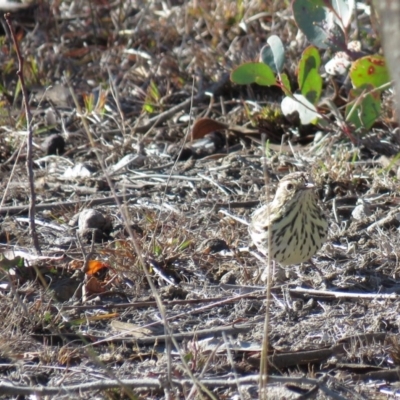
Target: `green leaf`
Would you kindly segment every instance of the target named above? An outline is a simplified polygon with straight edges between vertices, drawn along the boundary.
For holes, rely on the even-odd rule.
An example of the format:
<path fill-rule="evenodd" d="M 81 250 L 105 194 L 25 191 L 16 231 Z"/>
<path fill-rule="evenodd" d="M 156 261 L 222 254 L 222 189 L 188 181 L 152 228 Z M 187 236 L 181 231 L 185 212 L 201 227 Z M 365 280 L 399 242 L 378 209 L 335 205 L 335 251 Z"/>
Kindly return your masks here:
<path fill-rule="evenodd" d="M 260 57 L 262 62 L 269 66 L 276 74 L 281 71 L 283 67 L 285 58 L 285 50 L 282 41 L 277 35 L 273 35 L 268 38 L 267 42 L 268 44 L 263 47 L 260 52 Z"/>
<path fill-rule="evenodd" d="M 339 27 L 335 21 L 335 15 L 329 8 L 325 7 L 325 2 L 322 0 L 292 0 L 292 8 L 295 21 L 299 28 L 306 36 L 309 41 L 316 46 L 323 49 L 330 48 L 334 50 L 342 50 L 347 47 L 343 30 Z"/>
<path fill-rule="evenodd" d="M 370 55 L 359 59 L 354 62 L 350 70 L 350 78 L 353 84 L 356 88 L 368 84 L 372 85 L 376 88 L 390 82 L 390 78 L 388 70 L 386 65 L 386 61 L 384 57 L 379 55 Z"/>
<path fill-rule="evenodd" d="M 190 240 L 186 240 L 188 241 L 185 241 L 179 245 L 178 249 L 180 250 L 178 251 L 182 251 L 189 247 L 192 243 L 192 241 Z"/>
<path fill-rule="evenodd" d="M 148 93 L 155 102 L 160 100 L 161 96 L 160 97 L 160 93 L 156 84 L 152 79 L 150 82 L 150 84 L 148 89 Z"/>
<path fill-rule="evenodd" d="M 303 53 L 299 64 L 298 81 L 301 92 L 312 104 L 317 104 L 321 95 L 322 89 L 322 78 L 319 72 L 321 61 L 319 53 L 317 49 L 313 46 L 309 46 L 309 47 L 305 49 Z"/>
<path fill-rule="evenodd" d="M 42 320 L 47 323 L 50 323 L 52 319 L 52 315 L 50 311 L 45 311 L 42 315 Z"/>
<path fill-rule="evenodd" d="M 2 254 L 0 254 L 0 268 L 6 271 L 9 271 L 10 269 L 15 267 L 22 268 L 24 267 L 24 258 L 17 256 L 16 257 L 12 259 L 8 259 L 7 257 Z"/>
<path fill-rule="evenodd" d="M 291 89 L 291 87 L 289 79 L 286 73 L 282 73 L 281 75 L 280 73 L 280 84 L 283 91 L 286 95 L 290 95 L 292 94 Z"/>
<path fill-rule="evenodd" d="M 350 100 L 356 100 L 356 103 L 348 104 L 346 107 L 346 121 L 353 123 L 356 128 L 363 128 L 367 130 L 371 128 L 380 115 L 381 109 L 381 104 L 380 93 L 376 91 L 366 94 L 366 92 L 373 90 L 374 86 L 366 84 L 362 87 L 351 89 L 349 95 Z"/>
<path fill-rule="evenodd" d="M 145 103 L 143 106 L 143 111 L 144 111 L 150 114 L 153 113 L 154 113 L 155 109 L 150 103 Z"/>
<path fill-rule="evenodd" d="M 161 246 L 157 245 L 159 244 L 154 244 L 153 251 L 156 256 L 160 256 L 162 254 L 162 250 Z"/>
<path fill-rule="evenodd" d="M 21 82 L 20 79 L 18 79 L 15 90 L 14 95 L 14 103 L 15 103 L 18 97 L 21 92 L 22 88 L 21 86 Z"/>
<path fill-rule="evenodd" d="M 332 2 L 332 5 L 335 10 L 337 15 L 340 17 L 340 21 L 346 29 L 349 25 L 354 11 L 355 4 L 354 0 L 348 1 L 350 0 L 336 0 Z"/>
<path fill-rule="evenodd" d="M 234 69 L 231 74 L 231 81 L 238 84 L 244 85 L 246 84 L 257 83 L 258 85 L 267 86 L 276 85 L 276 80 L 275 75 L 270 67 L 263 63 L 250 62 L 241 65 Z"/>

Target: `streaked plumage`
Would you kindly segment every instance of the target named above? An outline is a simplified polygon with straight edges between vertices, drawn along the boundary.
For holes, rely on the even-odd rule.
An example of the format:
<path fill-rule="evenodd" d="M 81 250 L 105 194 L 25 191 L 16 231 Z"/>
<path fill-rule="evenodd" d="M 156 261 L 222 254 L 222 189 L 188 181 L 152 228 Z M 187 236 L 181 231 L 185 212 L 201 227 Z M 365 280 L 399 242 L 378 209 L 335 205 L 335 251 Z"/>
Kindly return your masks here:
<path fill-rule="evenodd" d="M 280 181 L 273 201 L 263 206 L 254 212 L 249 229 L 250 236 L 260 252 L 268 256 L 268 230 L 272 228 L 271 243 L 271 253 L 272 259 L 284 266 L 301 263 L 309 260 L 322 246 L 326 239 L 328 230 L 328 223 L 318 203 L 313 184 L 308 183 L 307 174 L 300 172 L 295 172 L 287 175 Z"/>

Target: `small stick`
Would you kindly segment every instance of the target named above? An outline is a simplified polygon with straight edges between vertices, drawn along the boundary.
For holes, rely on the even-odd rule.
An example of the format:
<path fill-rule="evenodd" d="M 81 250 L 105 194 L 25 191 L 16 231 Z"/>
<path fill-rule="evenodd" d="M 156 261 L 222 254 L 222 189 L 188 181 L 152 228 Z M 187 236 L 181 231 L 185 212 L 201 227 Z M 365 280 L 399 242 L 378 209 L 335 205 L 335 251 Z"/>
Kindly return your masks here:
<path fill-rule="evenodd" d="M 259 391 L 260 399 L 265 400 L 267 399 L 268 370 L 268 357 L 269 343 L 270 321 L 271 288 L 272 286 L 272 265 L 271 267 L 272 260 L 271 251 L 272 229 L 268 229 L 268 246 L 267 269 L 268 272 L 266 298 L 266 313 L 264 323 L 263 334 L 262 349 L 260 361 L 260 370 Z M 263 167 L 264 178 L 266 189 L 266 202 L 270 202 L 269 193 L 270 176 L 267 169 L 266 158 L 266 134 L 262 135 Z M 269 209 L 267 207 L 267 219 L 270 220 Z"/>
<path fill-rule="evenodd" d="M 38 255 L 41 255 L 41 251 L 36 230 L 35 217 L 36 194 L 34 184 L 33 159 L 33 143 L 32 116 L 29 104 L 27 91 L 24 79 L 23 70 L 23 58 L 21 54 L 17 39 L 13 30 L 10 18 L 10 13 L 5 13 L 4 17 L 10 31 L 18 59 L 18 68 L 17 75 L 20 80 L 24 106 L 25 107 L 27 130 L 27 158 L 26 163 L 30 192 L 29 214 L 30 226 L 30 232 L 35 250 Z"/>

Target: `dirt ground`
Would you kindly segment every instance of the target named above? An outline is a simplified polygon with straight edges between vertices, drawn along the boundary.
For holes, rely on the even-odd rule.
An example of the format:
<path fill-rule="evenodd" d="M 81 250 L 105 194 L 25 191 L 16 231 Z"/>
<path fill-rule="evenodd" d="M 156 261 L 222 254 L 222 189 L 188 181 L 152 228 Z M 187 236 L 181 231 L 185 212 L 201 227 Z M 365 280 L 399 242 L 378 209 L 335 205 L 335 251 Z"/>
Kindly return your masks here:
<path fill-rule="evenodd" d="M 24 58 L 24 76 L 32 115 L 34 184 L 36 196 L 35 218 L 39 249 L 35 249 L 29 222 L 30 189 L 27 168 L 27 130 L 25 109 L 17 75 L 18 62 L 9 31 L 2 34 L 0 60 L 2 64 L 0 132 L 1 201 L 0 360 L 0 397 L 13 399 L 40 398 L 129 399 L 259 399 L 258 378 L 266 311 L 266 285 L 260 277 L 267 264 L 251 245 L 246 226 L 254 209 L 273 195 L 279 179 L 292 171 L 305 171 L 313 175 L 323 207 L 329 219 L 329 240 L 310 263 L 275 269 L 270 301 L 268 399 L 384 399 L 396 397 L 400 373 L 399 311 L 400 271 L 398 256 L 400 250 L 399 169 L 400 136 L 392 114 L 390 94 L 386 94 L 382 117 L 369 133 L 353 133 L 353 143 L 333 117 L 330 126 L 301 126 L 296 118 L 289 121 L 278 112 L 282 94 L 279 89 L 232 85 L 228 73 L 242 62 L 255 59 L 270 33 L 279 35 L 288 47 L 287 73 L 295 83 L 296 61 L 308 43 L 299 35 L 289 7 L 273 8 L 269 1 L 74 1 L 39 1 L 12 14 L 13 29 Z M 230 128 L 202 134 L 214 121 L 253 129 L 252 135 Z M 270 178 L 269 190 L 265 186 L 263 153 Z M 370 34 L 367 51 L 376 51 L 374 34 Z M 270 144 L 262 151 L 261 140 L 264 135 Z M 373 28 L 369 20 L 363 21 L 365 29 Z M 202 121 L 193 135 L 195 121 Z M 325 82 L 328 97 L 330 82 Z"/>

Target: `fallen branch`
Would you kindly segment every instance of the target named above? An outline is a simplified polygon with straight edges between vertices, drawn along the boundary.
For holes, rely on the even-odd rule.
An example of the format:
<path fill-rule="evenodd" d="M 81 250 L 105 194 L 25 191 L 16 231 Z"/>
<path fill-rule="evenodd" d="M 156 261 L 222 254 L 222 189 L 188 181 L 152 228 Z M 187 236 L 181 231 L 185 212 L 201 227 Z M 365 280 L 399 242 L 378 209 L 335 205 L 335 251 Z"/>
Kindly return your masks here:
<path fill-rule="evenodd" d="M 310 289 L 298 288 L 289 289 L 291 294 L 302 294 L 311 297 L 316 297 L 318 296 L 323 299 L 361 299 L 384 300 L 396 300 L 400 299 L 400 295 L 396 294 L 376 294 L 362 293 L 340 292 Z"/>
<path fill-rule="evenodd" d="M 164 385 L 162 379 L 155 379 L 143 378 L 143 379 L 113 380 L 103 380 L 99 381 L 59 387 L 27 386 L 15 386 L 7 382 L 0 382 L 0 393 L 11 395 L 32 395 L 51 396 L 58 395 L 63 393 L 71 395 L 71 393 L 76 392 L 83 393 L 83 392 L 103 390 L 119 388 L 126 386 L 132 388 L 145 388 L 160 389 L 169 384 Z M 325 382 L 326 378 L 318 379 L 314 379 L 302 377 L 287 377 L 269 376 L 267 380 L 271 383 L 280 383 L 284 384 L 293 383 L 299 385 L 310 385 L 317 386 L 327 395 L 334 399 L 341 400 L 346 399 L 327 387 Z M 198 381 L 203 385 L 209 388 L 222 387 L 235 387 L 239 384 L 242 385 L 257 384 L 259 379 L 259 375 L 253 375 L 235 379 L 203 379 Z M 192 385 L 193 381 L 189 379 L 172 379 L 172 385 L 182 388 L 188 385 Z"/>

